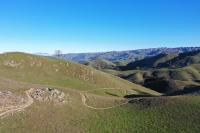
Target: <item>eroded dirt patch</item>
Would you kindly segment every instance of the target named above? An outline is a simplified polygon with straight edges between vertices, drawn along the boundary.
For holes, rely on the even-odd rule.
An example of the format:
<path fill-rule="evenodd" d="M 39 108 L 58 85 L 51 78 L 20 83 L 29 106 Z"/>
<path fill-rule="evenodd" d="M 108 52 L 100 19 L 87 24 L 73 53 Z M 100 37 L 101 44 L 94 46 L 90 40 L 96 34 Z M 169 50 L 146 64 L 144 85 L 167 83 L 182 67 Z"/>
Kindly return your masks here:
<path fill-rule="evenodd" d="M 32 88 L 26 91 L 25 92 L 26 96 L 24 95 L 22 95 L 18 96 L 9 91 L 0 92 L 0 118 L 3 118 L 11 114 L 22 111 L 31 105 L 35 100 L 41 102 L 52 102 L 58 104 L 62 104 L 69 103 L 69 94 L 65 94 L 65 93 L 54 88 L 40 88 L 34 89 L 36 88 Z"/>
<path fill-rule="evenodd" d="M 8 110 L 12 108 L 16 108 L 21 105 L 25 104 L 27 100 L 24 96 L 18 96 L 9 91 L 0 91 L 0 112 L 2 112 Z"/>

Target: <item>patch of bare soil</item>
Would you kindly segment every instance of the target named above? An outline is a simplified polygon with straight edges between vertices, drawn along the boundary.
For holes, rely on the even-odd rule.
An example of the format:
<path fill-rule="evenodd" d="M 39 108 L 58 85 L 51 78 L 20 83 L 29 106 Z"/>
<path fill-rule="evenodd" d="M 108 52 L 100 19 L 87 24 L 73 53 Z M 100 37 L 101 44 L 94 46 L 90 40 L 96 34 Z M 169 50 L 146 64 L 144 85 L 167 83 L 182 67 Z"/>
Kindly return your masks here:
<path fill-rule="evenodd" d="M 25 98 L 22 96 L 18 96 L 9 91 L 0 91 L 0 112 L 2 112 L 18 106 L 22 105 L 26 103 L 26 98 Z"/>
<path fill-rule="evenodd" d="M 64 104 L 69 102 L 69 95 L 66 95 L 65 93 L 54 88 L 47 88 L 43 89 L 37 88 L 38 89 L 31 88 L 31 89 L 26 91 L 26 96 L 18 96 L 9 91 L 0 92 L 0 118 L 3 118 L 9 115 L 14 113 L 19 112 L 30 106 L 34 101 L 35 100 L 37 100 L 41 102 L 52 102 L 60 104 Z"/>
<path fill-rule="evenodd" d="M 9 115 L 23 110 L 28 107 L 33 103 L 33 99 L 29 96 L 29 93 L 33 90 L 31 89 L 27 91 L 26 92 L 26 96 L 25 98 L 21 96 L 17 96 L 13 94 L 10 92 L 1 92 L 1 97 L 0 95 L 2 102 L 1 100 L 0 114 L 0 118 L 4 118 L 4 117 Z"/>

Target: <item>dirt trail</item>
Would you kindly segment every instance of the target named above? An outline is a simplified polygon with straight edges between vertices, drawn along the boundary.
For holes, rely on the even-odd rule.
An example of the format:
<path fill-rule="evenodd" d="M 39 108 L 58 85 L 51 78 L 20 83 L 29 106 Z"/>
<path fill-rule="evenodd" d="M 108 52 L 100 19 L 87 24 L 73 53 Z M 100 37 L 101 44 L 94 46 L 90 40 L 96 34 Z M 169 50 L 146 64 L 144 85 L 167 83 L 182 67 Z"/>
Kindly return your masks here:
<path fill-rule="evenodd" d="M 98 110 L 105 110 L 114 108 L 128 104 L 131 100 L 134 100 L 132 99 L 128 99 L 130 100 L 125 99 L 123 100 L 127 100 L 125 102 L 117 105 L 114 105 L 109 107 L 99 108 L 101 107 L 98 108 L 91 106 L 87 104 L 87 99 L 84 93 L 92 92 L 92 91 L 107 90 L 123 90 L 119 88 L 120 89 L 112 88 L 103 88 L 101 89 L 97 89 L 86 91 L 84 91 L 80 92 L 80 93 L 82 104 L 88 108 Z"/>
<path fill-rule="evenodd" d="M 28 107 L 33 103 L 33 99 L 32 98 L 29 94 L 32 90 L 31 88 L 30 90 L 28 90 L 25 92 L 27 97 L 27 102 L 25 104 L 17 106 L 14 106 L 8 110 L 2 113 L 0 113 L 0 118 L 4 117 L 10 114 L 12 114 L 16 112 L 18 112 Z"/>
<path fill-rule="evenodd" d="M 89 105 L 86 103 L 87 99 L 85 95 L 81 93 L 80 93 L 82 101 L 82 104 L 87 107 L 91 109 L 99 110 L 103 110 L 115 108 L 123 105 L 128 104 L 129 100 L 128 100 L 125 102 L 121 104 L 116 105 L 108 107 L 100 108 L 93 107 Z"/>

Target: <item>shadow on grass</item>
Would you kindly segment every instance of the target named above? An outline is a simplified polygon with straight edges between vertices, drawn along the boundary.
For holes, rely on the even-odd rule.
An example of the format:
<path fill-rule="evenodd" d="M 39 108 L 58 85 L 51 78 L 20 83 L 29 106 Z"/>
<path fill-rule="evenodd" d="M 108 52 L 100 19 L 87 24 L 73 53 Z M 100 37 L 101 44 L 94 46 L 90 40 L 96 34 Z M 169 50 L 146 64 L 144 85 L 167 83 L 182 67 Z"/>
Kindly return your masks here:
<path fill-rule="evenodd" d="M 146 94 L 142 95 L 138 95 L 132 94 L 131 95 L 127 95 L 123 97 L 129 99 L 139 98 L 152 97 L 151 95 L 144 95 Z"/>
<path fill-rule="evenodd" d="M 185 87 L 184 89 L 180 90 L 178 90 L 170 94 L 165 95 L 167 96 L 171 96 L 184 95 L 200 95 L 200 86 L 195 86 L 191 87 Z"/>
<path fill-rule="evenodd" d="M 141 109 L 150 108 L 148 107 L 153 107 L 165 104 L 167 101 L 168 100 L 166 96 L 159 96 L 143 95 L 128 95 L 124 97 L 128 99 L 130 104 L 132 104 L 139 105 L 137 106 Z"/>
<path fill-rule="evenodd" d="M 193 95 L 200 95 L 200 86 L 192 86 L 188 87 L 183 88 L 185 89 L 175 91 L 169 94 L 165 94 L 161 96 L 153 96 L 145 94 L 137 95 L 133 94 L 131 95 L 127 95 L 123 97 L 127 99 L 130 100 L 129 103 L 134 104 L 141 105 L 143 107 L 148 107 L 162 105 L 167 103 L 170 99 L 168 97 L 172 96 L 176 96 Z"/>
<path fill-rule="evenodd" d="M 137 90 L 139 92 L 139 96 L 137 93 L 137 95 L 135 94 L 125 95 L 124 98 L 129 99 L 140 98 L 153 97 L 157 97 L 155 96 L 149 95 L 149 93 L 147 93 Z"/>
<path fill-rule="evenodd" d="M 108 92 L 104 92 L 107 94 L 112 96 L 119 97 L 117 94 L 115 94 Z"/>

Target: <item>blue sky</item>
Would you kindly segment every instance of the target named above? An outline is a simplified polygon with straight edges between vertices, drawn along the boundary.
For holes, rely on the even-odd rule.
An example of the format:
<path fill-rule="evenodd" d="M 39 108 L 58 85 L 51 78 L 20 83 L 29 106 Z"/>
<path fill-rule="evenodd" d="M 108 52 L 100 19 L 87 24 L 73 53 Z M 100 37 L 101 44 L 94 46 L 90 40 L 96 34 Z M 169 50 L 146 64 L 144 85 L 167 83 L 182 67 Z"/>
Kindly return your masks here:
<path fill-rule="evenodd" d="M 57 49 L 61 49 L 64 53 L 79 52 L 91 52 L 102 51 L 125 50 L 156 47 L 168 47 L 191 46 L 199 46 L 200 42 L 200 0 L 0 0 L 0 52 L 7 51 L 21 51 L 34 53 L 37 52 L 53 53 Z"/>

